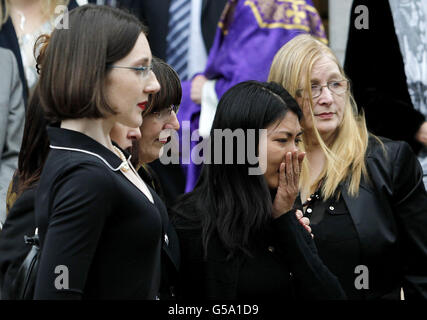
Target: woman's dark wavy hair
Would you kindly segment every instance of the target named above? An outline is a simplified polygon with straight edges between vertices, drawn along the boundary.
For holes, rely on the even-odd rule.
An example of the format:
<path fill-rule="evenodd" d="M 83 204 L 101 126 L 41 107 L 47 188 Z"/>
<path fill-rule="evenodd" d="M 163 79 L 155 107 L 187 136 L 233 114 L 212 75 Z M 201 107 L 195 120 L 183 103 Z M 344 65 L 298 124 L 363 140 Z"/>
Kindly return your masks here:
<path fill-rule="evenodd" d="M 247 162 L 243 164 L 236 164 L 237 140 L 233 139 L 234 164 L 213 164 L 215 149 L 213 145 L 213 134 L 215 129 L 243 129 L 246 137 L 246 129 L 264 129 L 270 125 L 284 118 L 289 111 L 295 114 L 300 119 L 302 115 L 297 103 L 283 87 L 276 83 L 271 83 L 252 81 L 247 81 L 236 85 L 226 92 L 219 102 L 210 135 L 211 145 L 211 164 L 204 164 L 200 177 L 194 190 L 182 196 L 172 210 L 172 220 L 178 229 L 201 228 L 204 252 L 206 258 L 210 236 L 215 232 L 229 253 L 229 257 L 239 253 L 244 253 L 250 255 L 250 247 L 252 242 L 263 229 L 267 226 L 271 216 L 272 202 L 270 191 L 263 175 L 248 175 L 248 169 L 254 166 Z M 256 151 L 259 143 L 259 133 L 256 137 Z M 231 152 L 223 148 L 223 161 L 225 151 Z"/>

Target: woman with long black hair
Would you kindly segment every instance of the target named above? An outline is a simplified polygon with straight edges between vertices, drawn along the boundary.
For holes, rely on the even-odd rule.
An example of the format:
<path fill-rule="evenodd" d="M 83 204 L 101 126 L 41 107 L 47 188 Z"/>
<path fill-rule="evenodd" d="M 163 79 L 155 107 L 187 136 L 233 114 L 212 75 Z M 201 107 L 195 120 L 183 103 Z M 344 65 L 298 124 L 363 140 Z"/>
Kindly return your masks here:
<path fill-rule="evenodd" d="M 181 251 L 181 264 L 177 296 L 182 299 L 240 299 L 245 298 L 263 300 L 291 298 L 326 299 L 343 299 L 345 296 L 335 276 L 327 269 L 319 258 L 311 236 L 298 221 L 293 206 L 298 190 L 300 166 L 305 154 L 299 152 L 297 147 L 302 133 L 300 125 L 301 112 L 295 100 L 278 84 L 249 81 L 238 84 L 225 93 L 218 105 L 210 136 L 211 152 L 207 159 L 211 164 L 204 164 L 201 175 L 195 190 L 183 196 L 173 209 L 172 220 L 179 235 Z M 259 160 L 258 166 L 264 173 L 248 175 L 249 169 L 254 169 L 245 156 L 245 163 L 237 164 L 239 140 L 233 138 L 232 149 L 222 148 L 222 155 L 218 156 L 215 134 L 225 129 L 243 130 L 247 145 L 258 151 Z M 233 164 L 224 164 L 229 152 L 233 152 Z M 256 129 L 255 140 L 251 141 L 248 129 Z M 261 128 L 266 135 L 259 133 Z"/>

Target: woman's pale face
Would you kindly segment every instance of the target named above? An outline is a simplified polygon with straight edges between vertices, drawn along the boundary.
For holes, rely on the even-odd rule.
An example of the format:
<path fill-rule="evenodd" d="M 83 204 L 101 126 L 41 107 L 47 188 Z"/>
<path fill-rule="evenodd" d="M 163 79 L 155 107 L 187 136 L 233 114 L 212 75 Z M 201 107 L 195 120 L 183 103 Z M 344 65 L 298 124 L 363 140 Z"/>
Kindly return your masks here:
<path fill-rule="evenodd" d="M 180 127 L 175 113 L 173 110 L 168 118 L 158 118 L 156 114 L 148 114 L 144 119 L 142 126 L 140 127 L 141 131 L 141 138 L 139 141 L 139 160 L 143 163 L 149 163 L 159 158 L 164 145 L 168 142 L 173 130 L 177 131 Z"/>
<path fill-rule="evenodd" d="M 150 95 L 159 91 L 160 87 L 156 77 L 152 71 L 141 71 L 123 68 L 111 68 L 108 73 L 105 83 L 105 90 L 107 101 L 117 113 L 117 114 L 110 117 L 114 122 L 118 122 L 126 126 L 133 128 L 140 127 L 142 123 L 142 113 L 147 106 L 149 93 Z M 127 56 L 113 63 L 114 66 L 133 67 L 137 67 L 150 66 L 152 59 L 151 51 L 145 35 L 141 32 L 133 48 Z"/>
<path fill-rule="evenodd" d="M 110 136 L 111 140 L 118 144 L 124 150 L 129 148 L 132 147 L 132 142 L 133 140 L 137 140 L 141 138 L 141 134 L 140 129 L 139 127 L 133 128 L 126 126 L 123 125 L 119 123 L 116 123 L 110 132 Z"/>
<path fill-rule="evenodd" d="M 347 97 L 347 93 L 338 95 L 330 91 L 328 87 L 323 87 L 320 96 L 313 99 L 313 105 L 312 109 L 314 117 L 315 125 L 313 122 L 310 110 L 310 103 L 305 99 L 297 97 L 297 101 L 301 107 L 302 104 L 303 117 L 302 124 L 308 138 L 313 131 L 314 124 L 325 142 L 328 141 L 334 134 L 339 127 L 343 119 Z M 344 79 L 336 63 L 328 56 L 323 56 L 313 65 L 311 77 L 311 85 L 318 85 L 325 86 L 328 82 L 340 80 Z"/>
<path fill-rule="evenodd" d="M 267 145 L 266 149 L 267 155 L 266 159 L 267 161 L 266 171 L 264 176 L 270 189 L 276 189 L 279 184 L 279 172 L 281 163 L 282 163 L 287 152 L 291 152 L 298 149 L 298 145 L 301 139 L 302 130 L 297 116 L 293 112 L 288 111 L 283 119 L 279 120 L 267 127 Z M 260 154 L 262 151 L 260 147 Z M 263 157 L 259 158 L 263 160 Z"/>

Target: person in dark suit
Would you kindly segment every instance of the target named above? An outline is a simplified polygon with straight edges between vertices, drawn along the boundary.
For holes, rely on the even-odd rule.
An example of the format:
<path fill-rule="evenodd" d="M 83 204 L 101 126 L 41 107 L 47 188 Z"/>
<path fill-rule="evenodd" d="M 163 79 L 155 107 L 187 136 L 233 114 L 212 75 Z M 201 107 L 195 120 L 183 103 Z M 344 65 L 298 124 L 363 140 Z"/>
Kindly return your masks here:
<path fill-rule="evenodd" d="M 374 136 L 367 131 L 365 118 L 357 113 L 357 107 L 353 102 L 349 88 L 349 81 L 331 49 L 310 35 L 298 35 L 279 50 L 272 63 L 269 80 L 280 82 L 297 100 L 304 114 L 302 123 L 304 134 L 302 147 L 307 153 L 307 162 L 303 166 L 301 177 L 300 197 L 296 204 L 310 219 L 315 241 L 322 260 L 339 279 L 349 299 L 355 300 L 388 299 L 400 299 L 400 292 L 402 287 L 406 299 L 427 299 L 427 195 L 424 185 L 421 165 L 407 143 Z"/>
<path fill-rule="evenodd" d="M 415 2 L 405 2 L 384 0 L 365 2 L 367 1 L 355 0 L 352 6 L 344 69 L 348 76 L 352 80 L 354 97 L 360 109 L 365 113 L 368 129 L 375 134 L 395 140 L 402 140 L 407 142 L 418 156 L 424 172 L 424 182 L 427 189 L 427 97 L 425 87 L 427 83 L 425 49 L 427 45 L 424 26 L 427 7 L 425 3 L 419 2 L 420 8 L 415 7 Z M 356 13 L 356 8 L 362 5 L 367 5 L 369 14 L 364 21 L 369 24 L 367 28 L 357 27 L 356 21 L 361 12 Z"/>
<path fill-rule="evenodd" d="M 168 32 L 169 10 L 170 0 L 160 0 L 156 1 L 146 0 L 121 0 L 117 3 L 119 8 L 126 8 L 139 17 L 148 28 L 148 39 L 154 56 L 166 61 L 166 54 L 167 44 L 166 40 Z M 202 34 L 205 46 L 207 52 L 209 52 L 213 42 L 219 18 L 226 4 L 227 0 L 201 0 L 201 18 L 200 22 Z"/>
<path fill-rule="evenodd" d="M 211 150 L 209 162 L 204 164 L 200 178 L 194 190 L 184 195 L 172 209 L 171 218 L 177 231 L 181 250 L 181 264 L 177 292 L 177 299 L 252 299 L 258 301 L 283 301 L 297 299 L 344 299 L 345 295 L 337 279 L 320 260 L 312 238 L 298 221 L 293 204 L 298 193 L 299 169 L 304 156 L 297 148 L 302 133 L 299 121 L 302 115 L 295 100 L 279 84 L 247 81 L 236 85 L 223 95 L 218 105 L 210 136 Z M 256 130 L 255 137 L 250 137 L 249 131 L 244 132 L 245 143 L 238 139 L 232 139 L 232 148 L 226 148 L 224 155 L 215 154 L 222 147 L 215 144 L 217 140 L 214 136 L 218 131 L 227 130 Z M 257 168 L 245 157 L 243 162 L 236 162 L 241 143 L 248 145 L 248 149 L 259 150 Z M 225 159 L 230 159 L 230 152 L 234 163 L 224 163 Z M 267 130 L 264 140 L 260 129 Z"/>
<path fill-rule="evenodd" d="M 356 13 L 355 8 L 366 3 L 366 1 L 355 0 L 352 5 L 349 32 L 344 66 L 344 70 L 352 82 L 354 97 L 359 108 L 365 112 L 368 129 L 375 134 L 395 140 L 402 140 L 407 142 L 416 154 L 426 143 L 421 142 L 416 136 L 422 125 L 427 126 L 425 115 L 415 108 L 411 100 L 406 79 L 404 63 L 394 25 L 392 13 L 388 0 L 369 1 L 367 8 L 369 9 L 369 28 L 356 28 L 354 22 L 360 14 Z"/>

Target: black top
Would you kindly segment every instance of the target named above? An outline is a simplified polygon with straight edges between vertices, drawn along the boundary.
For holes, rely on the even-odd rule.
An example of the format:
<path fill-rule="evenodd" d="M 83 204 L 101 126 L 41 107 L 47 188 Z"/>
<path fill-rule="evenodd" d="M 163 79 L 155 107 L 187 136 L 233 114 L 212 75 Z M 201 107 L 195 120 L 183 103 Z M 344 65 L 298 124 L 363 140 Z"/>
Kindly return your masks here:
<path fill-rule="evenodd" d="M 77 151 L 51 149 L 41 176 L 35 202 L 35 212 L 41 243 L 41 255 L 35 291 L 35 299 L 79 299 L 83 298 L 122 299 L 154 299 L 158 293 L 160 278 L 160 256 L 162 241 L 162 227 L 160 210 L 165 210 L 164 206 L 156 194 L 150 189 L 154 199 L 154 204 L 117 169 L 122 161 L 110 150 L 84 134 L 69 130 L 50 127 L 48 130 L 51 146 L 58 147 L 75 148 L 93 153 L 93 155 Z M 61 282 L 56 278 L 67 273 L 55 269 L 59 266 L 64 266 L 68 269 L 69 288 L 61 288 L 58 283 L 68 284 L 65 280 Z"/>
<path fill-rule="evenodd" d="M 200 229 L 190 227 L 192 223 L 186 224 L 185 220 L 176 219 L 176 228 L 180 242 L 181 252 L 181 264 L 178 289 L 178 299 L 239 299 L 250 298 L 260 300 L 265 300 L 289 298 L 320 299 L 344 299 L 345 295 L 337 279 L 327 268 L 319 258 L 313 241 L 310 235 L 296 219 L 295 212 L 291 211 L 272 221 L 271 228 L 266 228 L 260 239 L 254 239 L 252 252 L 253 257 L 241 254 L 227 260 L 228 254 L 215 232 L 209 242 L 206 260 L 204 257 Z"/>
<path fill-rule="evenodd" d="M 359 238 L 350 215 L 347 207 L 342 197 L 336 199 L 323 201 L 322 195 L 316 194 L 306 208 L 305 215 L 309 218 L 315 243 L 320 257 L 327 265 L 333 274 L 337 276 L 349 300 L 364 299 L 364 290 L 357 289 L 355 285 L 355 279 L 359 274 L 355 272 L 357 266 L 362 265 Z"/>
<path fill-rule="evenodd" d="M 254 257 L 245 257 L 242 261 L 237 283 L 236 294 L 237 299 L 255 299 L 264 301 L 287 298 L 293 297 L 292 276 L 285 258 L 277 241 L 273 238 L 271 233 L 265 233 L 263 237 L 257 239 L 251 252 Z"/>

